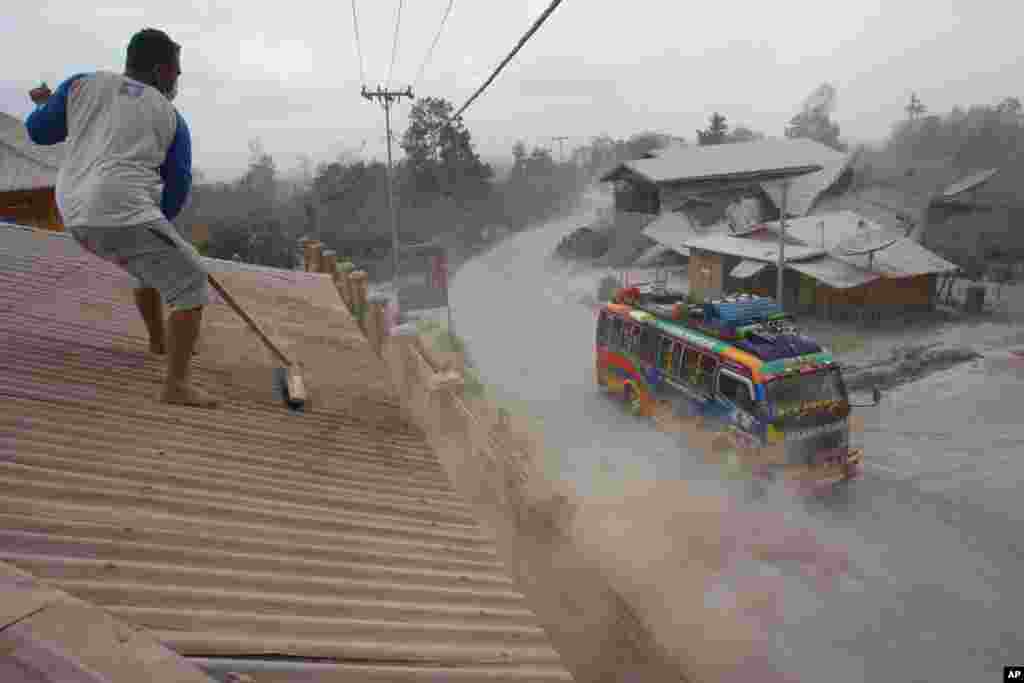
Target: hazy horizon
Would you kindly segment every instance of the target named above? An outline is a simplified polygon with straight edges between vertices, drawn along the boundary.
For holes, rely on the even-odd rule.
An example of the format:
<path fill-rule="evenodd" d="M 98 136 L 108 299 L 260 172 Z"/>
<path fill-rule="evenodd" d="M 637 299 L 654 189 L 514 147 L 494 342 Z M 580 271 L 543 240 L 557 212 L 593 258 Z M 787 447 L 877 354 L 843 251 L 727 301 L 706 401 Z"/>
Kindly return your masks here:
<path fill-rule="evenodd" d="M 481 156 L 491 162 L 509 158 L 516 139 L 560 151 L 551 136 L 568 135 L 565 152 L 603 132 L 620 139 L 648 129 L 683 136 L 690 142 L 714 110 L 730 121 L 777 137 L 812 89 L 828 80 L 839 94 L 833 117 L 848 142 L 884 140 L 914 91 L 933 113 L 1018 95 L 1024 68 L 1014 41 L 1019 11 L 989 3 L 847 3 L 822 12 L 820 3 L 800 2 L 781 10 L 745 0 L 737 4 L 724 23 L 716 5 L 668 8 L 650 1 L 630 4 L 628 14 L 611 3 L 564 2 L 464 116 Z M 0 88 L 0 110 L 22 117 L 30 111 L 26 90 L 44 78 L 53 86 L 76 71 L 121 70 L 127 38 L 144 25 L 165 28 L 183 47 L 183 72 L 177 104 L 193 130 L 195 166 L 215 180 L 239 176 L 247 166 L 249 139 L 258 137 L 283 172 L 296 167 L 301 153 L 326 162 L 346 150 L 384 159 L 383 110 L 359 96 L 362 80 L 354 42 L 351 5 L 289 4 L 287 13 L 272 5 L 247 7 L 209 0 L 172 8 L 146 0 L 131 6 L 98 8 L 55 2 L 13 8 L 0 22 L 4 35 L 0 53 L 8 67 Z M 444 97 L 460 107 L 548 4 L 548 0 L 523 0 L 507 4 L 457 3 L 414 95 Z M 403 88 L 413 82 L 448 0 L 404 5 L 392 87 Z M 356 2 L 367 86 L 385 84 L 390 65 L 397 2 L 373 3 Z M 405 130 L 409 103 L 398 106 L 393 127 L 398 135 Z"/>

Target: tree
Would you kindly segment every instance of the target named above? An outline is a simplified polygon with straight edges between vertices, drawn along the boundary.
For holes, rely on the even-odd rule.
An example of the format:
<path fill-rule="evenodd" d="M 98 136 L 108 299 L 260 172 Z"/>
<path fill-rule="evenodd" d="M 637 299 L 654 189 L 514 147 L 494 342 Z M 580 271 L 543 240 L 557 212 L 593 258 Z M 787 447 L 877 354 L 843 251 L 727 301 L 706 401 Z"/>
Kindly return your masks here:
<path fill-rule="evenodd" d="M 802 110 L 791 119 L 785 131 L 786 138 L 805 138 L 812 139 L 840 151 L 845 151 L 847 146 L 840 141 L 840 127 L 830 119 L 830 114 L 834 106 L 836 96 L 835 89 L 831 84 L 825 83 L 814 90 L 802 104 Z"/>
<path fill-rule="evenodd" d="M 718 144 L 722 144 L 727 141 L 728 129 L 725 116 L 715 111 L 710 118 L 708 128 L 702 131 L 697 131 L 698 140 L 698 144 L 702 146 Z"/>
<path fill-rule="evenodd" d="M 674 141 L 673 136 L 668 134 L 649 131 L 645 131 L 633 135 L 628 139 L 626 143 L 628 150 L 629 159 L 640 159 L 654 150 L 665 148 Z"/>
<path fill-rule="evenodd" d="M 905 107 L 909 120 L 914 121 L 927 112 L 927 108 L 920 100 L 915 93 L 912 93 L 909 104 Z"/>
<path fill-rule="evenodd" d="M 996 106 L 997 112 L 1017 115 L 1022 112 L 1022 104 L 1020 99 L 1016 97 L 1006 97 Z"/>
<path fill-rule="evenodd" d="M 253 200 L 258 204 L 263 205 L 273 204 L 277 196 L 277 172 L 276 165 L 271 155 L 266 153 L 260 140 L 256 138 L 249 142 L 250 156 L 249 168 L 240 181 L 240 188 L 251 194 Z"/>
<path fill-rule="evenodd" d="M 409 189 L 426 198 L 444 195 L 459 199 L 475 199 L 486 194 L 493 172 L 489 165 L 483 163 L 473 147 L 470 133 L 461 121 L 451 121 L 454 105 L 442 98 L 427 97 L 417 100 L 409 114 L 410 123 L 402 139 L 401 145 L 406 155 L 405 167 Z"/>

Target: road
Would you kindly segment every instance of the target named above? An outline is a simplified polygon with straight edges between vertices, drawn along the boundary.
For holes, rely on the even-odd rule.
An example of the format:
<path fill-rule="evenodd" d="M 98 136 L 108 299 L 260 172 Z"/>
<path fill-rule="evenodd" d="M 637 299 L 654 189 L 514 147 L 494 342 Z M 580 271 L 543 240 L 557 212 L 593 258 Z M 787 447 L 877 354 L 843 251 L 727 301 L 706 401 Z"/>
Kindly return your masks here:
<path fill-rule="evenodd" d="M 791 652 L 794 670 L 806 681 L 995 681 L 1006 664 L 1024 663 L 1024 642 L 1020 623 L 1024 594 L 1019 588 L 1020 528 L 1024 503 L 1017 493 L 1024 468 L 1019 459 L 1024 455 L 1024 361 L 1015 364 L 1005 349 L 987 348 L 986 359 L 936 374 L 888 392 L 879 408 L 866 409 L 863 439 L 870 468 L 863 479 L 826 500 L 801 506 L 805 521 L 851 549 L 857 579 L 815 604 L 791 605 L 786 622 L 777 632 L 779 650 Z M 572 276 L 546 262 L 559 238 L 587 221 L 583 214 L 513 236 L 479 259 L 463 266 L 453 280 L 452 301 L 455 323 L 485 381 L 517 408 L 535 417 L 550 452 L 549 473 L 573 482 L 582 495 L 612 491 L 618 482 L 636 478 L 707 480 L 711 476 L 679 438 L 657 432 L 645 421 L 633 419 L 595 389 L 593 371 L 594 311 L 579 300 L 594 293 L 593 275 Z"/>

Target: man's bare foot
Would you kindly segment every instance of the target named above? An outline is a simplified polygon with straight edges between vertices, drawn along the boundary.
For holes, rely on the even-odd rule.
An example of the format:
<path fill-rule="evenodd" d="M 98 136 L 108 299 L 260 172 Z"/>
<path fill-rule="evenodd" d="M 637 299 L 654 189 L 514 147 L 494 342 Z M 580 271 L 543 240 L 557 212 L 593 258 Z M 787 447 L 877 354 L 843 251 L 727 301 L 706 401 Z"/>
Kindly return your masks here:
<path fill-rule="evenodd" d="M 200 389 L 190 386 L 166 386 L 161 395 L 161 401 L 174 405 L 180 405 L 192 407 L 211 408 L 219 407 L 220 399 Z"/>

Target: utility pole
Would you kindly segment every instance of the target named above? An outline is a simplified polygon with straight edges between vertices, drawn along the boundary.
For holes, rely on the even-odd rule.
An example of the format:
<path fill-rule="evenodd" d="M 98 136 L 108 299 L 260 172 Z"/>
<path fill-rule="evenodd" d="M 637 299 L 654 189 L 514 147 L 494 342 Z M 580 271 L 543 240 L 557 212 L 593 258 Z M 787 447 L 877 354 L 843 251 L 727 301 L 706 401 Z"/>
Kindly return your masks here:
<path fill-rule="evenodd" d="M 787 206 L 787 202 L 789 187 L 789 179 L 782 182 L 782 193 L 778 251 L 777 274 L 777 303 L 784 308 L 784 261 L 785 225 Z"/>
<path fill-rule="evenodd" d="M 394 300 L 397 307 L 398 301 L 399 249 L 398 226 L 398 206 L 393 196 L 394 192 L 391 121 L 390 113 L 392 104 L 404 97 L 413 98 L 411 87 L 407 87 L 405 91 L 395 91 L 382 89 L 379 85 L 375 91 L 368 91 L 364 84 L 361 95 L 369 101 L 377 100 L 382 104 L 385 114 L 387 145 L 387 172 L 388 178 L 387 195 L 389 210 L 391 215 L 393 259 L 393 278 Z"/>
<path fill-rule="evenodd" d="M 559 142 L 560 152 L 560 163 L 564 163 L 564 152 L 563 145 L 564 141 L 568 140 L 568 136 L 552 136 L 551 140 Z"/>

